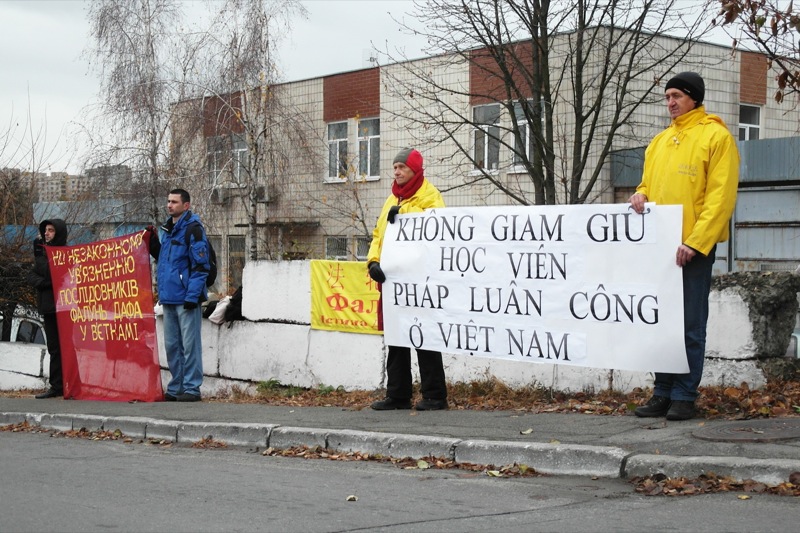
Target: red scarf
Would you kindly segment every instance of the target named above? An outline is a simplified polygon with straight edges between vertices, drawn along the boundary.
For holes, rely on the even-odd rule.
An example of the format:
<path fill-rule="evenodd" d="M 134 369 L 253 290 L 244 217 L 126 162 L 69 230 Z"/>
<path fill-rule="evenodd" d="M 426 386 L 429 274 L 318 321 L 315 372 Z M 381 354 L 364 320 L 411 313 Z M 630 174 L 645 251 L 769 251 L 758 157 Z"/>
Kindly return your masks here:
<path fill-rule="evenodd" d="M 397 197 L 399 201 L 409 198 L 415 194 L 423 184 L 424 178 L 424 170 L 421 170 L 415 174 L 411 179 L 402 186 L 398 185 L 396 179 L 392 185 L 392 193 Z"/>

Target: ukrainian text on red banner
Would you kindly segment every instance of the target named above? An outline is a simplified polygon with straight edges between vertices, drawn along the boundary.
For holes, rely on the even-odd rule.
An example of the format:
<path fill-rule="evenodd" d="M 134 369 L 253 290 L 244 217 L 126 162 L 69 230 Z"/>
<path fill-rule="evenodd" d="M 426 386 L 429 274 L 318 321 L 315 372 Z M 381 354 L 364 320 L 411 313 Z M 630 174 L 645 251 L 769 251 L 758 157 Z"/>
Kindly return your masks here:
<path fill-rule="evenodd" d="M 149 234 L 143 231 L 116 238 L 78 246 L 64 247 L 46 247 L 56 303 L 64 380 L 64 395 L 68 398 L 90 400 L 137 401 L 157 401 L 163 398 L 160 376 L 149 255 Z"/>
<path fill-rule="evenodd" d="M 311 260 L 311 327 L 315 329 L 360 333 L 381 334 L 378 324 L 378 314 L 380 294 L 374 281 L 370 279 L 365 262 Z"/>
<path fill-rule="evenodd" d="M 639 371 L 688 372 L 683 333 L 682 271 L 675 263 L 675 253 L 681 241 L 681 207 L 646 205 L 646 214 L 635 214 L 627 204 L 597 205 L 447 208 L 400 216 L 387 229 L 380 262 L 388 280 L 383 285 L 384 332 L 386 345 L 400 345 L 452 353 L 532 362 Z"/>

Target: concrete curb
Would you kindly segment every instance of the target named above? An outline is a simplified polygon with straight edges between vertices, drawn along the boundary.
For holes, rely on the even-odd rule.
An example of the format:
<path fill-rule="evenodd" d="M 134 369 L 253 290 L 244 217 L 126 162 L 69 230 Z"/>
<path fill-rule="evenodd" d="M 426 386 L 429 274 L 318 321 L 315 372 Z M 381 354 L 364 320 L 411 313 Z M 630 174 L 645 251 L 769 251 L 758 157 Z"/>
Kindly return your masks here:
<path fill-rule="evenodd" d="M 621 476 L 623 462 L 629 453 L 620 448 L 604 446 L 509 442 L 480 440 L 470 440 L 460 442 L 456 449 L 455 461 L 495 465 L 524 464 L 543 473 L 617 478 Z"/>
<path fill-rule="evenodd" d="M 236 446 L 259 447 L 266 447 L 269 439 L 269 435 L 275 425 L 239 423 L 207 423 L 194 422 L 190 423 L 179 423 L 177 430 L 178 442 L 195 442 L 209 438 Z"/>
<path fill-rule="evenodd" d="M 107 417 L 94 415 L 0 412 L 0 426 L 25 422 L 57 431 L 68 431 L 76 429 L 119 431 L 130 437 L 160 439 L 183 443 L 191 443 L 210 438 L 235 446 L 284 449 L 296 446 L 320 447 L 342 452 L 354 452 L 400 458 L 442 457 L 453 461 L 498 466 L 524 464 L 546 474 L 616 478 L 627 478 L 660 474 L 668 476 L 693 478 L 710 473 L 740 481 L 748 479 L 772 485 L 787 482 L 791 473 L 800 471 L 800 460 L 786 459 L 759 459 L 719 456 L 703 456 L 691 457 L 630 453 L 618 447 L 552 443 L 524 443 L 509 441 L 468 440 L 420 435 L 283 426 L 273 424 L 184 422 L 131 416 Z"/>
<path fill-rule="evenodd" d="M 749 479 L 763 483 L 773 485 L 788 481 L 790 475 L 794 472 L 800 472 L 800 460 L 776 459 L 756 459 L 741 457 L 712 456 L 690 457 L 668 456 L 645 454 L 635 454 L 628 458 L 623 471 L 623 477 L 628 478 L 632 477 L 652 475 L 660 473 L 672 478 L 682 477 L 695 478 L 703 474 L 713 473 L 718 476 L 730 477 L 738 481 Z"/>

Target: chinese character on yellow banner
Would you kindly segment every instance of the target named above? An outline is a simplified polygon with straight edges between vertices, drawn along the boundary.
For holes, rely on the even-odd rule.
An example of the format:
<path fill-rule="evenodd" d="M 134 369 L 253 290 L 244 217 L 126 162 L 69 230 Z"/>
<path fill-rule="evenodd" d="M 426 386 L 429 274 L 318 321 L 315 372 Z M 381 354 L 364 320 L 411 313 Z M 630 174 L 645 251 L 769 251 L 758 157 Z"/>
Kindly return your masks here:
<path fill-rule="evenodd" d="M 316 329 L 374 334 L 382 334 L 378 327 L 378 311 L 380 296 L 377 285 L 369 276 L 365 262 L 341 261 L 311 260 L 311 327 Z"/>

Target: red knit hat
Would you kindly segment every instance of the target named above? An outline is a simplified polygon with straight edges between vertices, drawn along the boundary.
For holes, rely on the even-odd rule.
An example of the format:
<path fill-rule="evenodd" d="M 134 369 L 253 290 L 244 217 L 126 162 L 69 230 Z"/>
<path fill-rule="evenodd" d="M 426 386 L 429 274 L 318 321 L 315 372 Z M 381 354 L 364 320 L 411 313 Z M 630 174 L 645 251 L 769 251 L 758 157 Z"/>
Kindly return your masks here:
<path fill-rule="evenodd" d="M 423 158 L 420 152 L 415 149 L 409 148 L 403 148 L 394 159 L 392 163 L 402 163 L 409 167 L 415 174 L 420 172 L 423 168 Z"/>

